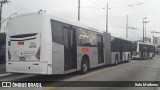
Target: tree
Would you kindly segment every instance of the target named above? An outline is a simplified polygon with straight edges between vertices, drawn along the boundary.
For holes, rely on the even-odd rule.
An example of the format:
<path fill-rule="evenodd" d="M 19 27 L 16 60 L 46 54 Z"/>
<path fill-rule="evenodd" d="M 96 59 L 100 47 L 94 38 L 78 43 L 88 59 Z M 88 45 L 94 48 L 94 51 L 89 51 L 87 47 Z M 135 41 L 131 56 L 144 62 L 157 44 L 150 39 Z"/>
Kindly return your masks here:
<path fill-rule="evenodd" d="M 0 45 L 3 44 L 7 43 L 6 42 L 6 34 L 4 33 L 0 33 Z"/>

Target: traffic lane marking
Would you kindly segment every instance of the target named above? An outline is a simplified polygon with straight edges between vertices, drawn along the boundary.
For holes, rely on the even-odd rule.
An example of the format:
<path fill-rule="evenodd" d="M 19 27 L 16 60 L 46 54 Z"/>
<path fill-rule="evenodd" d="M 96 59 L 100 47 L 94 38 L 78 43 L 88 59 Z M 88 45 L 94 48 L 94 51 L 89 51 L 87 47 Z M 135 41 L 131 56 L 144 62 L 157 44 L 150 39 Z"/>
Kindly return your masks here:
<path fill-rule="evenodd" d="M 103 69 L 93 72 L 83 75 L 81 75 L 76 77 L 70 78 L 72 79 L 64 80 L 65 81 L 77 81 L 83 79 L 87 77 L 90 77 L 100 73 L 103 73 L 107 71 L 114 70 L 112 69 L 117 68 L 117 66 L 115 66 L 113 67 L 107 68 L 107 67 Z M 57 87 L 56 86 L 58 86 L 59 87 L 63 85 L 71 83 L 72 82 L 61 82 L 57 83 L 56 85 L 54 85 L 55 87 L 48 87 L 43 90 L 52 90 Z M 133 63 L 136 63 L 134 62 L 130 62 L 132 63 L 122 64 L 118 66 L 119 67 L 121 67 L 129 65 Z"/>

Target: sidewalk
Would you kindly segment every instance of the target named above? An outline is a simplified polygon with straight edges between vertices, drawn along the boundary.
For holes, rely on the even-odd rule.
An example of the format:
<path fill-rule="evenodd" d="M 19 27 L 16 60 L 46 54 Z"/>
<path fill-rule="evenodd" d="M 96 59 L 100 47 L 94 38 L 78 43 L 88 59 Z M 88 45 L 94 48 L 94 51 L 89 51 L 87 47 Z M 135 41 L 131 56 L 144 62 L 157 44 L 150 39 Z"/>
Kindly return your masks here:
<path fill-rule="evenodd" d="M 160 55 L 155 55 L 155 59 L 156 59 L 160 60 Z"/>

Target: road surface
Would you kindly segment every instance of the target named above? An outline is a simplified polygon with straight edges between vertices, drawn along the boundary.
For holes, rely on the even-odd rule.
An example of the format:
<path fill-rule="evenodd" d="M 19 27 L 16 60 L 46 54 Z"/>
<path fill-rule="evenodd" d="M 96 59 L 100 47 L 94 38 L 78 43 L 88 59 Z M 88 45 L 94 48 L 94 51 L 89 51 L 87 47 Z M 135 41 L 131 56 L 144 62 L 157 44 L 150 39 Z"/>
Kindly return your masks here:
<path fill-rule="evenodd" d="M 157 56 L 156 58 L 149 60 L 132 60 L 128 63 L 123 63 L 116 66 L 106 66 L 98 68 L 93 69 L 86 74 L 82 75 L 78 75 L 77 73 L 73 73 L 65 75 L 53 75 L 49 76 L 41 75 L 35 75 L 17 74 L 13 74 L 13 75 L 1 78 L 0 77 L 0 81 L 40 81 L 38 80 L 45 81 L 160 81 L 160 56 Z M 24 88 L 22 89 L 25 90 L 65 90 L 81 90 L 85 89 L 90 90 L 160 90 L 158 87 L 45 87 L 41 88 Z M 22 88 L 0 88 L 0 90 L 21 90 Z M 64 85 L 68 83 L 59 82 L 61 83 L 54 83 L 50 82 L 49 85 L 55 84 L 63 86 Z M 61 84 L 62 83 L 64 84 Z"/>

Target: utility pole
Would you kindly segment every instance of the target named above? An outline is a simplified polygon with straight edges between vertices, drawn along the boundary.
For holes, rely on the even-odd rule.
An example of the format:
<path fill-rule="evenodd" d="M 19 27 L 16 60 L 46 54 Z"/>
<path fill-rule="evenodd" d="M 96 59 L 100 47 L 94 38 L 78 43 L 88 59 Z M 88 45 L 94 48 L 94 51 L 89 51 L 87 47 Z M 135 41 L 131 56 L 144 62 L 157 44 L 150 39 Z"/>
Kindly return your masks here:
<path fill-rule="evenodd" d="M 127 14 L 126 25 L 126 38 L 128 38 L 128 16 Z"/>
<path fill-rule="evenodd" d="M 145 40 L 146 42 L 146 22 L 144 22 L 144 32 L 145 34 L 144 33 Z"/>
<path fill-rule="evenodd" d="M 153 45 L 155 41 L 154 35 L 155 31 L 154 31 L 150 33 L 153 33 Z"/>
<path fill-rule="evenodd" d="M 0 23 L 1 23 L 2 15 L 2 5 L 3 5 L 1 1 L 0 4 Z M 1 30 L 1 24 L 0 25 L 0 32 Z"/>
<path fill-rule="evenodd" d="M 1 23 L 2 15 L 2 8 L 3 4 L 10 2 L 6 0 L 1 0 L 0 3 L 0 23 Z M 0 25 L 0 32 L 1 30 L 1 24 Z"/>
<path fill-rule="evenodd" d="M 144 41 L 144 18 L 143 20 L 143 43 Z"/>
<path fill-rule="evenodd" d="M 80 21 L 80 0 L 78 0 L 78 21 Z"/>
<path fill-rule="evenodd" d="M 106 34 L 108 31 L 108 8 L 109 10 L 108 6 L 108 2 L 107 2 L 106 15 Z"/>
<path fill-rule="evenodd" d="M 144 38 L 144 25 L 145 21 L 144 20 L 148 18 L 146 17 L 144 18 L 143 19 L 143 23 L 142 21 L 143 25 L 143 43 L 145 41 Z"/>

